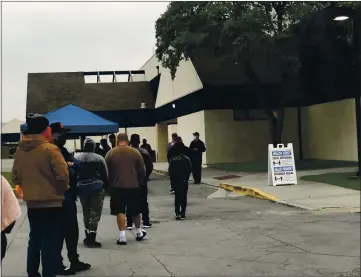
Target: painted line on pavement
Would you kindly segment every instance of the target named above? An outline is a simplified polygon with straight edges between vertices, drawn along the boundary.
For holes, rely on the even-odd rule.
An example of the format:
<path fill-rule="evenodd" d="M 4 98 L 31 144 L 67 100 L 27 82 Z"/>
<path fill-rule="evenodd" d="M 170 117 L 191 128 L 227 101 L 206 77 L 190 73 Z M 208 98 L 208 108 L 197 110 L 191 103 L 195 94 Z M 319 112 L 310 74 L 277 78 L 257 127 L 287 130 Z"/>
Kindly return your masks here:
<path fill-rule="evenodd" d="M 281 200 L 275 196 L 266 193 L 256 188 L 253 188 L 241 186 L 236 186 L 224 183 L 222 183 L 218 186 L 228 191 L 230 191 L 238 194 L 241 195 L 254 197 L 260 199 L 269 200 L 274 202 L 278 202 Z"/>

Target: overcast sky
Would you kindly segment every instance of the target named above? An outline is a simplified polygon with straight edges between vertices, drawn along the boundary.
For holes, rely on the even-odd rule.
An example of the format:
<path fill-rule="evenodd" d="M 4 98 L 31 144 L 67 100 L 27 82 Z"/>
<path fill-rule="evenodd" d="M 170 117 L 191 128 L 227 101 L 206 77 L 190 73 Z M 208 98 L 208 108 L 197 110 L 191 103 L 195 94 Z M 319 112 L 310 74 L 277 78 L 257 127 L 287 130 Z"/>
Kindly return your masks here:
<path fill-rule="evenodd" d="M 2 2 L 2 122 L 8 121 L 16 117 L 23 120 L 25 116 L 27 78 L 28 72 L 59 72 L 109 70 L 131 70 L 138 69 L 151 57 L 155 44 L 155 32 L 154 28 L 156 19 L 166 10 L 167 2 L 125 2 L 93 3 L 89 2 L 77 3 L 66 2 L 56 3 L 38 3 Z"/>

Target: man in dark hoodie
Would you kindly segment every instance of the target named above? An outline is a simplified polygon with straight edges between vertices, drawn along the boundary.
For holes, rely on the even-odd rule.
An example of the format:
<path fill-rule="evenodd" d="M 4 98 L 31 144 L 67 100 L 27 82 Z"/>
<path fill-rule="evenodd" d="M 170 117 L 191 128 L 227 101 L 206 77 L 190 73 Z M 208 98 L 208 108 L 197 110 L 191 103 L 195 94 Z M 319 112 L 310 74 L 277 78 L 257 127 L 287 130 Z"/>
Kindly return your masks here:
<path fill-rule="evenodd" d="M 79 255 L 77 251 L 77 248 L 79 236 L 79 230 L 77 216 L 77 208 L 76 204 L 77 198 L 77 192 L 76 188 L 77 184 L 76 170 L 73 164 L 73 157 L 64 146 L 66 142 L 66 132 L 70 131 L 69 129 L 65 129 L 59 121 L 50 125 L 52 134 L 53 143 L 58 146 L 65 160 L 68 164 L 70 189 L 64 194 L 65 198 L 63 202 L 63 218 L 64 222 L 62 230 L 64 231 L 60 239 L 58 253 L 58 258 L 57 275 L 74 275 L 76 272 L 88 270 L 92 265 L 79 261 Z M 70 267 L 66 268 L 63 263 L 63 259 L 61 253 L 64 241 L 65 240 L 68 256 L 70 263 Z"/>
<path fill-rule="evenodd" d="M 83 242 L 87 247 L 94 248 L 98 248 L 102 246 L 101 243 L 96 241 L 97 231 L 102 212 L 104 199 L 106 193 L 105 192 L 108 182 L 108 170 L 104 159 L 102 156 L 95 153 L 95 142 L 90 138 L 86 138 L 85 140 L 83 153 L 78 154 L 75 158 L 75 163 L 78 169 L 77 182 L 77 188 L 83 209 L 83 217 L 86 237 Z"/>
<path fill-rule="evenodd" d="M 141 206 L 142 214 L 143 228 L 150 228 L 152 225 L 150 221 L 149 214 L 149 206 L 147 198 L 148 196 L 148 190 L 147 181 L 153 170 L 153 162 L 150 155 L 147 150 L 144 149 L 139 147 L 140 143 L 140 136 L 137 134 L 132 134 L 131 137 L 130 142 L 130 146 L 138 150 L 142 156 L 144 163 L 146 171 L 146 175 L 143 186 L 141 186 Z M 127 230 L 132 230 L 133 228 L 132 212 L 129 209 L 127 212 Z"/>
<path fill-rule="evenodd" d="M 186 219 L 187 196 L 188 188 L 188 183 L 189 179 L 192 169 L 192 165 L 190 160 L 187 156 L 188 149 L 184 145 L 181 138 L 178 137 L 172 149 L 173 152 L 169 162 L 169 173 L 172 180 L 175 191 L 175 208 L 176 220 L 182 220 Z"/>
<path fill-rule="evenodd" d="M 26 135 L 19 143 L 12 170 L 12 178 L 14 183 L 19 185 L 23 191 L 23 199 L 27 204 L 30 229 L 27 256 L 27 275 L 33 277 L 55 277 L 58 260 L 58 248 L 54 247 L 54 243 L 59 241 L 64 223 L 62 222 L 64 193 L 69 189 L 69 179 L 68 166 L 61 153 L 58 147 L 50 142 L 52 138 L 48 119 L 42 115 L 36 114 L 28 114 L 26 119 L 27 127 Z M 42 264 L 42 274 L 39 273 L 40 259 Z"/>

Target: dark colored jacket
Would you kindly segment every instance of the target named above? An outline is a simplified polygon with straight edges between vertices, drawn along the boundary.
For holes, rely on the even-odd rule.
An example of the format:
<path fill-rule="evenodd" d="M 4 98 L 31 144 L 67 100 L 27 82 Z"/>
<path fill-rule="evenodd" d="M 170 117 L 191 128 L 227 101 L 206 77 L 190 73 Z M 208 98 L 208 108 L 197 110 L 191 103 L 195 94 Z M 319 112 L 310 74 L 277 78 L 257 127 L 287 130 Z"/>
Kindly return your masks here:
<path fill-rule="evenodd" d="M 65 192 L 64 197 L 63 205 L 68 205 L 66 204 L 72 205 L 77 199 L 77 178 L 76 165 L 72 165 L 74 166 L 68 166 L 69 178 L 69 183 L 70 187 L 68 191 Z M 70 154 L 67 149 L 63 146 L 59 146 L 59 148 L 66 162 L 73 162 L 74 160 L 73 155 Z"/>
<path fill-rule="evenodd" d="M 77 172 L 77 189 L 80 194 L 84 194 L 107 187 L 108 183 L 108 172 L 107 167 L 105 161 L 103 157 L 95 153 L 91 152 L 84 152 L 75 156 L 74 162 L 76 166 Z"/>
<path fill-rule="evenodd" d="M 17 150 L 12 171 L 13 182 L 21 187 L 23 191 L 23 196 L 29 208 L 39 208 L 62 207 L 62 203 L 64 199 L 64 194 L 69 188 L 69 177 L 68 166 L 57 146 L 49 142 L 42 135 L 28 135 L 19 142 L 19 147 Z"/>
<path fill-rule="evenodd" d="M 182 143 L 181 145 L 176 144 L 171 148 L 169 150 L 167 154 L 168 163 L 172 157 L 179 155 L 179 151 L 180 151 L 189 158 L 191 158 L 191 156 L 190 149 L 187 147 Z M 179 149 L 182 148 L 182 150 Z"/>
<path fill-rule="evenodd" d="M 193 140 L 190 145 L 189 147 L 190 155 L 191 160 L 197 162 L 202 161 L 202 155 L 206 150 L 205 144 L 200 140 L 197 141 Z"/>
<path fill-rule="evenodd" d="M 141 153 L 144 163 L 146 171 L 145 183 L 148 180 L 153 170 L 154 166 L 153 167 L 153 162 L 149 152 L 146 150 L 142 148 L 135 148 Z"/>
<path fill-rule="evenodd" d="M 187 152 L 186 147 L 183 144 L 174 146 L 174 150 L 173 154 L 175 154 L 170 158 L 169 163 L 169 170 L 170 178 L 175 182 L 181 182 L 188 181 L 191 173 L 192 171 L 192 166 L 191 162 L 189 158 L 186 154 Z"/>

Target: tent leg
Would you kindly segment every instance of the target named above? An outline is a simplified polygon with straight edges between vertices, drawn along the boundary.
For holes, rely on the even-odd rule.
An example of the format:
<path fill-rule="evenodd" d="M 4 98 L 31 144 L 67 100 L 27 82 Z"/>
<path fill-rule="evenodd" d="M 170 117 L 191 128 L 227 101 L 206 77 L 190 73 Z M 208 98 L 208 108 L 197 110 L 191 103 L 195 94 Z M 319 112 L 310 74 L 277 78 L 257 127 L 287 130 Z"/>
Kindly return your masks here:
<path fill-rule="evenodd" d="M 84 150 L 84 146 L 85 136 L 81 136 L 80 138 L 80 142 L 81 146 L 80 144 L 81 150 L 82 152 Z"/>

